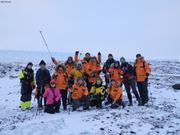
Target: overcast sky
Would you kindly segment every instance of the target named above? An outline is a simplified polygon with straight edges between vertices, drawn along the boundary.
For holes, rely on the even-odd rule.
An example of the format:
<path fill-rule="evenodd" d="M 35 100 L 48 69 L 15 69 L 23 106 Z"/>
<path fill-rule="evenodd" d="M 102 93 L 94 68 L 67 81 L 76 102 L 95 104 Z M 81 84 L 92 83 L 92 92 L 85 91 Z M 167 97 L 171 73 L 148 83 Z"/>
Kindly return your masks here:
<path fill-rule="evenodd" d="M 118 56 L 124 56 L 132 59 L 136 53 L 142 53 L 147 58 L 156 59 L 161 58 L 180 59 L 180 0 L 11 0 L 11 3 L 0 3 L 0 49 L 25 50 L 40 51 L 38 50 L 46 51 L 41 38 L 39 34 L 39 30 L 42 30 L 45 36 L 50 49 L 53 51 L 68 52 L 74 52 L 75 50 L 79 50 L 83 52 L 87 52 L 95 53 L 99 51 L 105 54 L 112 53 Z"/>

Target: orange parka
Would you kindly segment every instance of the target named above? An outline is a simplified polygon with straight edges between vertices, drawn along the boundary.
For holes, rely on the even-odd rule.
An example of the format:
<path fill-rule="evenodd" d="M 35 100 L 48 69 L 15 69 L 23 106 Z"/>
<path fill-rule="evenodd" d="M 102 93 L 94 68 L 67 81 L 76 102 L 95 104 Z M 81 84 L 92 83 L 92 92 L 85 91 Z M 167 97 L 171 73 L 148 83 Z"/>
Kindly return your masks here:
<path fill-rule="evenodd" d="M 151 73 L 151 69 L 149 63 L 148 64 L 145 60 L 141 59 L 137 59 L 139 60 L 136 60 L 134 65 L 135 71 L 137 82 L 144 82 L 146 80 L 147 76 L 147 74 L 150 74 Z"/>
<path fill-rule="evenodd" d="M 88 66 L 89 68 L 90 59 L 88 60 L 85 58 L 81 60 L 79 60 L 78 53 L 75 53 L 75 58 L 74 56 L 75 62 L 81 61 L 83 69 L 86 70 L 87 70 Z M 101 53 L 99 52 L 97 56 L 97 58 L 94 56 L 97 60 L 98 63 L 101 63 Z"/>
<path fill-rule="evenodd" d="M 56 86 L 58 89 L 63 90 L 67 90 L 68 84 L 67 77 L 68 77 L 66 73 L 67 72 L 57 71 L 53 74 L 53 79 L 55 80 Z"/>
<path fill-rule="evenodd" d="M 89 82 L 92 83 L 94 83 L 96 80 L 96 78 L 99 78 L 99 74 L 101 70 L 101 69 L 100 65 L 96 62 L 90 62 L 86 70 L 87 77 Z"/>
<path fill-rule="evenodd" d="M 123 75 L 123 71 L 119 68 L 115 69 L 117 68 L 111 67 L 109 70 L 110 76 L 111 81 L 112 80 L 116 80 L 120 82 L 122 82 L 122 77 L 121 76 Z"/>
<path fill-rule="evenodd" d="M 85 95 L 86 97 L 89 93 L 87 87 L 83 85 L 81 85 L 81 86 L 77 83 L 73 85 L 72 95 L 72 99 L 76 100 L 81 98 L 81 97 Z"/>
<path fill-rule="evenodd" d="M 113 100 L 113 102 L 115 102 L 119 100 L 122 100 L 122 88 L 121 87 L 117 87 L 117 88 L 113 86 L 110 87 L 110 89 L 109 87 L 107 91 L 110 96 Z"/>

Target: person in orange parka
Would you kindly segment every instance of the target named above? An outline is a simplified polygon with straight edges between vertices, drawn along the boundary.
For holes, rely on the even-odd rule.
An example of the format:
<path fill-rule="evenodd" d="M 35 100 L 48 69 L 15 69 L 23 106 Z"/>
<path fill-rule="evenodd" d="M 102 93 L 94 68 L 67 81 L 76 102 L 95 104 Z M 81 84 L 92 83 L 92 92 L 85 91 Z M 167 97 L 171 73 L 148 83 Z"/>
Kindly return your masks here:
<path fill-rule="evenodd" d="M 75 59 L 74 57 L 76 64 L 79 60 L 82 64 L 82 67 L 85 71 L 90 61 L 90 57 L 91 57 L 90 53 L 86 53 L 84 58 L 82 59 L 79 58 L 79 51 L 76 51 L 75 54 Z"/>
<path fill-rule="evenodd" d="M 110 80 L 116 80 L 120 82 L 122 86 L 122 79 L 123 71 L 121 69 L 119 61 L 117 61 L 113 64 L 115 65 L 109 69 L 110 76 Z"/>
<path fill-rule="evenodd" d="M 134 66 L 136 78 L 138 88 L 142 102 L 142 105 L 146 105 L 144 104 L 148 103 L 149 98 L 148 93 L 148 77 L 151 72 L 151 71 L 149 63 L 147 63 L 141 55 L 142 54 L 137 54 L 136 56 L 136 60 Z"/>
<path fill-rule="evenodd" d="M 108 95 L 107 100 L 105 103 L 106 106 L 110 104 L 111 104 L 111 108 L 114 109 L 118 108 L 119 106 L 123 106 L 124 109 L 125 105 L 123 101 L 121 100 L 123 99 L 122 88 L 120 87 L 120 83 L 116 80 L 112 80 L 111 83 L 111 85 L 107 90 Z"/>
<path fill-rule="evenodd" d="M 68 76 L 68 85 L 71 89 L 74 83 L 73 79 L 70 77 L 70 76 L 72 72 L 75 68 L 75 62 L 72 57 L 68 57 L 67 61 L 65 62 L 66 72 Z"/>
<path fill-rule="evenodd" d="M 87 79 L 87 83 L 86 81 L 89 92 L 90 91 L 92 87 L 92 85 L 96 82 L 96 78 L 98 78 L 101 76 L 99 75 L 101 71 L 101 68 L 96 58 L 97 57 L 91 57 L 89 64 L 85 71 L 86 73 Z"/>
<path fill-rule="evenodd" d="M 84 79 L 81 77 L 79 77 L 77 81 L 78 82 L 73 85 L 72 97 L 73 101 L 72 103 L 73 111 L 74 111 L 79 108 L 82 104 L 83 102 L 83 110 L 89 110 L 90 103 L 89 99 L 89 95 L 88 97 L 89 93 L 87 87 L 85 85 Z"/>
<path fill-rule="evenodd" d="M 65 61 L 64 65 L 66 69 L 66 72 L 68 76 L 68 85 L 71 89 L 73 87 L 71 86 L 75 83 L 74 82 L 73 80 L 70 76 L 72 72 L 75 68 L 75 62 L 71 56 L 69 57 L 68 57 L 67 61 Z M 61 65 L 60 61 L 58 61 L 53 57 L 52 57 L 52 61 L 57 67 L 60 63 Z"/>
<path fill-rule="evenodd" d="M 54 74 L 53 75 L 53 79 L 55 80 L 56 86 L 60 91 L 62 97 L 63 107 L 64 110 L 67 110 L 67 94 L 68 82 L 68 78 L 67 74 L 63 65 L 58 65 L 56 68 L 56 70 Z"/>

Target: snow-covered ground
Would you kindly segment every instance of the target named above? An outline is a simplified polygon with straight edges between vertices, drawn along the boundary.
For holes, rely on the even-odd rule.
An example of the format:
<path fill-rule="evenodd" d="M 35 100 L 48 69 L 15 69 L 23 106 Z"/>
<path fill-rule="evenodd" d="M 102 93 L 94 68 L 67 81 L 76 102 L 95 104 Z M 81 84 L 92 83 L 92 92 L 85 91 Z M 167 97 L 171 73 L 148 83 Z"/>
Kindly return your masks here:
<path fill-rule="evenodd" d="M 36 114 L 36 102 L 32 99 L 32 110 L 27 111 L 23 112 L 19 110 L 18 106 L 20 97 L 20 88 L 19 81 L 17 77 L 17 72 L 25 65 L 21 63 L 12 63 L 8 64 L 0 63 L 0 131 L 0 135 L 69 135 L 128 135 L 134 134 L 141 135 L 180 135 L 180 91 L 176 91 L 171 88 L 172 85 L 179 82 L 180 84 L 180 62 L 176 61 L 151 61 L 152 70 L 152 74 L 150 77 L 150 83 L 149 87 L 150 93 L 150 102 L 148 107 L 138 107 L 136 102 L 133 107 L 127 107 L 124 109 L 120 108 L 115 110 L 107 109 L 97 110 L 93 108 L 87 112 L 72 112 L 68 111 L 66 112 L 62 111 L 58 114 L 52 115 L 41 113 Z M 124 100 L 127 101 L 126 94 L 124 91 Z M 52 66 L 48 67 L 52 70 Z M 34 68 L 37 69 L 37 66 Z"/>

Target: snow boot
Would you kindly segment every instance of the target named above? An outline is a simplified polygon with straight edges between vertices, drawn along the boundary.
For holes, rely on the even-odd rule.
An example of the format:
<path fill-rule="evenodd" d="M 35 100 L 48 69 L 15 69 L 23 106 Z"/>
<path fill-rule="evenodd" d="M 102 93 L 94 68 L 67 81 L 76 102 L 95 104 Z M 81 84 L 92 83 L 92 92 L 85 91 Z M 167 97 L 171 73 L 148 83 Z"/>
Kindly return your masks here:
<path fill-rule="evenodd" d="M 133 106 L 133 103 L 131 102 L 129 102 L 128 106 Z"/>

